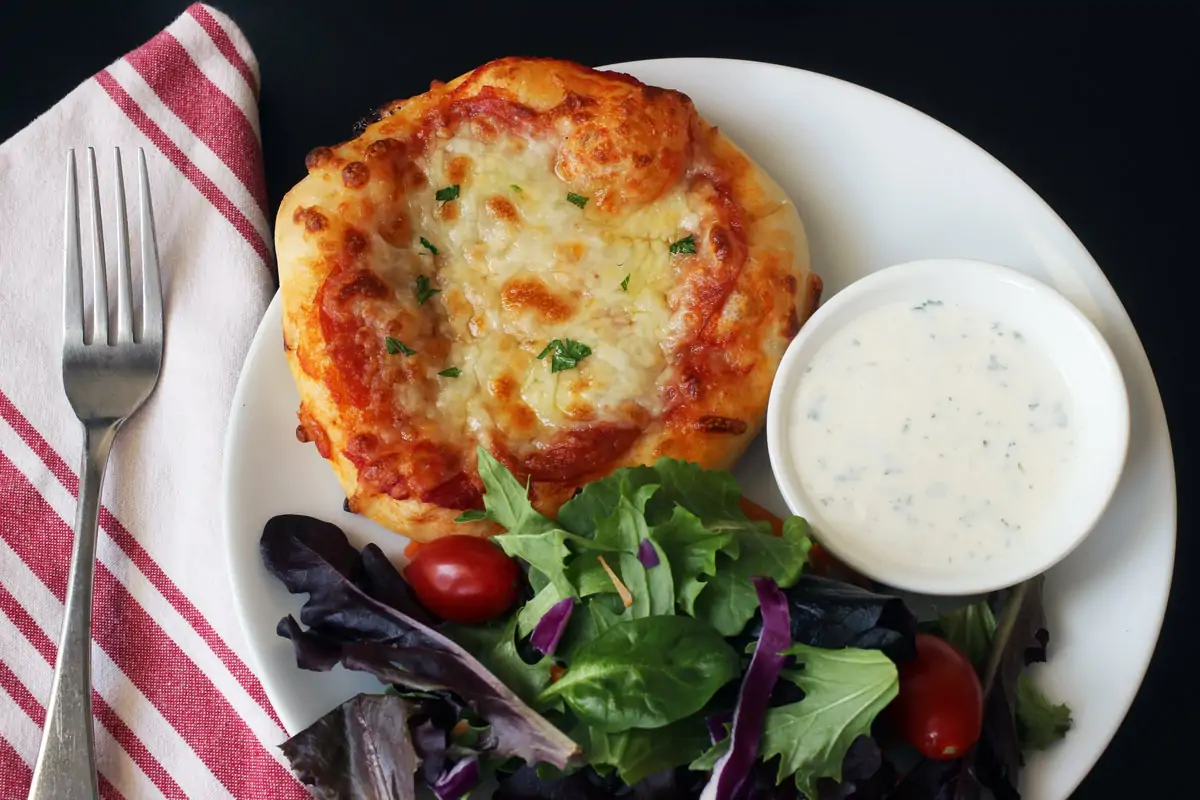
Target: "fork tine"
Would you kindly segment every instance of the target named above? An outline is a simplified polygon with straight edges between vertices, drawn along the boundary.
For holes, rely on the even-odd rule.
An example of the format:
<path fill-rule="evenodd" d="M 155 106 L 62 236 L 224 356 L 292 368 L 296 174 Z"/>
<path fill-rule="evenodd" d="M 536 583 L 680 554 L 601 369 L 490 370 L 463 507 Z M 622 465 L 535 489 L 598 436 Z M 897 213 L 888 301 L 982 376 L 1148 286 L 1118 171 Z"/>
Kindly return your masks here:
<path fill-rule="evenodd" d="M 126 203 L 121 155 L 119 148 L 114 148 L 116 173 L 117 257 L 117 316 L 117 344 L 133 344 L 133 312 Z"/>
<path fill-rule="evenodd" d="M 139 194 L 140 216 L 140 246 L 143 269 L 143 320 L 141 340 L 161 344 L 163 333 L 163 310 L 160 268 L 150 186 L 144 150 L 139 147 L 139 156 L 140 190 Z"/>
<path fill-rule="evenodd" d="M 65 344 L 83 344 L 83 312 L 82 269 L 76 165 L 74 149 L 68 151 L 68 163 L 64 220 L 64 285 L 63 328 Z"/>
<path fill-rule="evenodd" d="M 94 148 L 88 147 L 91 203 L 91 216 L 93 231 L 93 266 L 94 288 L 93 292 L 94 314 L 94 324 L 92 342 L 107 345 L 109 341 L 107 284 L 101 206 Z"/>

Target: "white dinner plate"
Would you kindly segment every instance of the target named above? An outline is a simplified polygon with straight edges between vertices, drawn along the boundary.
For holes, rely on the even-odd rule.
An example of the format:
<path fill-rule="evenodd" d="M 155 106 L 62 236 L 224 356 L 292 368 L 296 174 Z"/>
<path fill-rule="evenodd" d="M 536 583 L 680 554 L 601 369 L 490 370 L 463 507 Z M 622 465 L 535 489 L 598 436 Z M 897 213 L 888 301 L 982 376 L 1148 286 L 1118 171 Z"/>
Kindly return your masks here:
<path fill-rule="evenodd" d="M 1049 663 L 1035 668 L 1035 677 L 1050 696 L 1070 704 L 1075 727 L 1061 744 L 1031 757 L 1020 787 L 1026 800 L 1061 800 L 1068 796 L 1100 756 L 1128 710 L 1150 660 L 1161 625 L 1172 573 L 1176 526 L 1175 478 L 1166 419 L 1151 368 L 1131 321 L 1097 264 L 1060 218 L 1029 187 L 979 147 L 916 110 L 858 86 L 817 74 L 769 64 L 715 59 L 668 59 L 615 65 L 645 82 L 686 92 L 703 115 L 735 140 L 783 186 L 798 207 L 809 234 L 814 270 L 824 279 L 826 299 L 854 280 L 890 264 L 932 257 L 970 258 L 1012 266 L 1056 288 L 1085 313 L 1106 338 L 1118 358 L 1130 395 L 1131 437 L 1126 470 L 1110 506 L 1091 536 L 1049 574 L 1045 596 L 1051 636 Z M 315 673 L 296 669 L 290 642 L 275 635 L 276 622 L 302 604 L 264 571 L 258 556 L 259 535 L 266 520 L 277 513 L 303 513 L 337 523 L 360 545 L 371 539 L 398 558 L 406 540 L 342 509 L 343 495 L 331 470 L 312 447 L 295 441 L 297 395 L 284 357 L 278 296 L 270 307 L 249 352 L 234 398 L 226 442 L 223 505 L 228 563 L 236 607 L 248 641 L 255 670 L 286 728 L 294 733 L 358 691 L 379 689 L 373 678 L 347 672 Z M 734 470 L 746 495 L 778 513 L 785 513 L 761 436 Z"/>

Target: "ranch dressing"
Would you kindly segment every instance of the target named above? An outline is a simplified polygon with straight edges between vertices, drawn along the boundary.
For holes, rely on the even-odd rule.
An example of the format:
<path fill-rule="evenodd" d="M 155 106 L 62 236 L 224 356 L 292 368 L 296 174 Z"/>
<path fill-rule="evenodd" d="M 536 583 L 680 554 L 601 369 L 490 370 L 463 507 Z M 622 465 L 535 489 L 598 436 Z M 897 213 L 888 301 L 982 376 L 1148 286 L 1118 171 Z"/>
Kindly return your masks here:
<path fill-rule="evenodd" d="M 1060 498 L 1061 479 L 1074 454 L 1071 398 L 1066 384 L 1054 365 L 1016 330 L 986 314 L 935 299 L 883 305 L 849 322 L 820 347 L 801 379 L 790 409 L 790 456 L 819 519 L 811 520 L 816 527 L 833 526 L 844 536 L 874 550 L 883 549 L 912 564 L 942 559 L 948 564 L 990 561 L 1008 548 L 1021 547 L 1026 533 Z"/>

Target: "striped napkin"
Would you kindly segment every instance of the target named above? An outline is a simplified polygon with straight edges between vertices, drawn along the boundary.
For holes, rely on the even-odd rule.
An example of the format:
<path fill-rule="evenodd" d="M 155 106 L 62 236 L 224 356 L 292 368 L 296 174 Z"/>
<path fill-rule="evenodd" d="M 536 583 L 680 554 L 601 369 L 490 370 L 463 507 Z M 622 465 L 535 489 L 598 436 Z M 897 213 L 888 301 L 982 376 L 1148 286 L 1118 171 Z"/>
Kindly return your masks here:
<path fill-rule="evenodd" d="M 167 327 L 164 369 L 156 393 L 119 435 L 110 461 L 101 514 L 93 635 L 95 729 L 102 796 L 106 798 L 236 798 L 247 800 L 307 797 L 275 747 L 287 736 L 250 668 L 226 580 L 217 501 L 223 436 L 234 386 L 247 346 L 272 293 L 272 260 L 257 112 L 258 73 L 254 55 L 230 19 L 198 3 L 153 39 L 90 79 L 0 147 L 0 800 L 21 800 L 27 795 L 50 688 L 68 567 L 82 436 L 62 390 L 60 378 L 62 209 L 67 150 L 96 146 L 105 202 L 111 202 L 114 145 L 123 149 L 126 176 L 135 175 L 136 148 L 144 147 L 149 164 L 164 282 Z M 108 233 L 109 264 L 115 263 L 115 235 Z"/>

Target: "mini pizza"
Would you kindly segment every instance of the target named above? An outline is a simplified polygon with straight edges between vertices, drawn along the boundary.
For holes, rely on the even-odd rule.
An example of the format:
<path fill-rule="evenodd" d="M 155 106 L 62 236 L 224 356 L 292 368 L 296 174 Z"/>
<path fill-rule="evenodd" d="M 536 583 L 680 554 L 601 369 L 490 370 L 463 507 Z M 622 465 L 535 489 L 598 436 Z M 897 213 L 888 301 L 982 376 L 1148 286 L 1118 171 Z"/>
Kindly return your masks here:
<path fill-rule="evenodd" d="M 559 60 L 508 58 L 494 61 L 410 99 L 391 103 L 355 140 L 309 153 L 308 175 L 285 196 L 278 213 L 276 240 L 287 356 L 301 399 L 297 435 L 330 461 L 347 495 L 350 509 L 421 542 L 452 533 L 494 533 L 487 522 L 455 523 L 464 510 L 483 508 L 475 455 L 480 444 L 529 486 L 534 506 L 550 516 L 581 486 L 619 467 L 673 456 L 716 469 L 732 465 L 762 425 L 770 386 L 784 349 L 819 300 L 820 280 L 811 272 L 802 220 L 784 192 L 736 146 L 699 116 L 686 95 Z"/>

